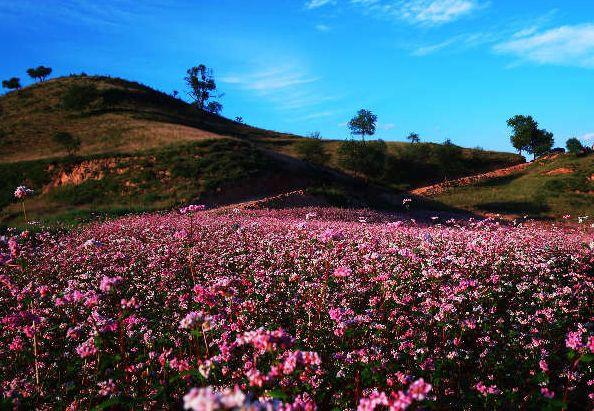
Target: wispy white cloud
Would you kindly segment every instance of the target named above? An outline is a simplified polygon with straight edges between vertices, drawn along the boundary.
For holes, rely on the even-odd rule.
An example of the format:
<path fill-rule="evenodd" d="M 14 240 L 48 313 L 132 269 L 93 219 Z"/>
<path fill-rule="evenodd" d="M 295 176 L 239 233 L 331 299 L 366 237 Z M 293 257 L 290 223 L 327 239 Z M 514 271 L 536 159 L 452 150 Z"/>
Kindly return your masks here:
<path fill-rule="evenodd" d="M 457 37 L 453 37 L 438 43 L 427 45 L 421 46 L 415 49 L 412 53 L 412 55 L 417 56 L 426 56 L 435 53 L 452 45 L 456 43 L 460 39 Z"/>
<path fill-rule="evenodd" d="M 326 110 L 324 111 L 314 112 L 297 118 L 294 120 L 300 121 L 304 121 L 313 120 L 321 118 L 325 118 L 330 117 L 335 115 L 340 112 L 336 110 Z"/>
<path fill-rule="evenodd" d="M 425 56 L 436 53 L 445 49 L 449 49 L 462 50 L 493 43 L 502 40 L 502 34 L 497 32 L 478 32 L 474 33 L 469 33 L 453 36 L 437 43 L 423 45 L 416 48 L 412 51 L 412 55 L 417 56 Z"/>
<path fill-rule="evenodd" d="M 245 91 L 250 92 L 259 98 L 263 98 L 273 104 L 275 108 L 286 110 L 312 110 L 329 101 L 335 100 L 339 97 L 329 95 L 320 97 L 316 84 L 320 79 L 301 70 L 299 65 L 286 65 L 271 70 L 255 71 L 245 73 L 224 75 L 220 78 L 221 82 Z"/>
<path fill-rule="evenodd" d="M 594 132 L 590 132 L 592 133 L 587 133 L 579 137 L 580 140 L 588 142 L 594 142 Z"/>
<path fill-rule="evenodd" d="M 402 20 L 415 24 L 430 26 L 440 25 L 458 20 L 488 6 L 490 2 L 479 0 L 350 0 L 350 3 L 359 7 L 368 14 L 378 18 L 386 18 Z"/>
<path fill-rule="evenodd" d="M 404 2 L 401 11 L 403 18 L 417 23 L 426 24 L 442 24 L 457 20 L 487 5 L 480 3 L 476 0 L 414 0 Z"/>
<path fill-rule="evenodd" d="M 86 25 L 92 27 L 111 27 L 124 26 L 133 22 L 140 16 L 157 13 L 165 6 L 156 0 L 147 0 L 140 4 L 131 0 L 120 0 L 112 2 L 108 5 L 102 4 L 89 0 L 57 0 L 50 2 L 41 2 L 33 0 L 21 0 L 13 2 L 0 2 L 0 17 L 5 18 L 30 19 L 38 16 L 46 20 L 50 18 L 70 24 Z"/>
<path fill-rule="evenodd" d="M 548 64 L 589 68 L 594 68 L 594 24 L 568 25 L 542 31 L 535 31 L 525 34 L 517 34 L 512 39 L 496 44 L 493 48 L 495 52 L 515 56 L 520 62 L 531 62 L 539 64 Z"/>
<path fill-rule="evenodd" d="M 315 27 L 316 30 L 323 32 L 327 32 L 331 30 L 331 27 L 325 24 L 317 24 Z"/>
<path fill-rule="evenodd" d="M 263 94 L 270 94 L 282 90 L 288 89 L 296 86 L 316 82 L 318 78 L 305 75 L 288 67 L 284 67 L 262 72 L 258 72 L 241 75 L 231 75 L 222 77 L 221 81 L 225 83 L 238 85 L 243 89 L 261 92 Z"/>
<path fill-rule="evenodd" d="M 493 45 L 507 42 L 516 39 L 521 39 L 532 35 L 543 29 L 543 27 L 549 26 L 558 10 L 554 9 L 542 15 L 530 19 L 523 17 L 507 20 L 503 23 L 500 22 L 484 27 L 482 31 L 461 33 L 438 41 L 417 46 L 413 49 L 411 54 L 415 56 L 425 56 L 447 50 L 450 51 L 461 51 L 482 46 L 492 50 Z"/>
<path fill-rule="evenodd" d="M 306 1 L 305 6 L 308 9 L 313 9 L 321 7 L 327 5 L 332 5 L 336 4 L 336 0 L 310 0 Z"/>

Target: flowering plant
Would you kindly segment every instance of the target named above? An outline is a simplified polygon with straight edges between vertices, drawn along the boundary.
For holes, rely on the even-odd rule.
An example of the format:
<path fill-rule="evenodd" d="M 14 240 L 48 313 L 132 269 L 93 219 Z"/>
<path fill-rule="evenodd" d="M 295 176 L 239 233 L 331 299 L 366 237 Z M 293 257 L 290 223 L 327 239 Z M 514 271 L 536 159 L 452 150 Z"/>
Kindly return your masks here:
<path fill-rule="evenodd" d="M 424 224 L 396 220 L 388 214 L 322 208 L 194 214 L 190 220 L 177 214 L 132 216 L 95 224 L 64 234 L 34 233 L 24 236 L 13 234 L 1 242 L 0 259 L 0 403 L 4 407 L 77 409 L 90 407 L 218 409 L 400 409 L 429 406 L 440 408 L 572 408 L 592 404 L 594 342 L 592 324 L 594 255 L 592 227 L 524 222 L 509 226 L 489 220 Z"/>

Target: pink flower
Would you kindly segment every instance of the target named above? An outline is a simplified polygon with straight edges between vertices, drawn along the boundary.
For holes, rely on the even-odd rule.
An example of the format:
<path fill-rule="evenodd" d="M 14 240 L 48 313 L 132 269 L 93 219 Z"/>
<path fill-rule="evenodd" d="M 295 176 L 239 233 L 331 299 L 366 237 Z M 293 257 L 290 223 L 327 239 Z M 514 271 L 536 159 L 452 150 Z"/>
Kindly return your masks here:
<path fill-rule="evenodd" d="M 351 269 L 347 267 L 342 266 L 337 268 L 336 268 L 333 273 L 333 276 L 338 278 L 342 278 L 349 277 L 352 273 Z"/>
<path fill-rule="evenodd" d="M 183 397 L 184 405 L 184 409 L 188 410 L 199 411 L 208 411 L 220 409 L 219 399 L 215 392 L 214 392 L 210 386 L 205 388 L 193 388 Z"/>
<path fill-rule="evenodd" d="M 131 308 L 138 309 L 140 306 L 135 297 L 130 298 L 132 299 L 121 299 L 121 304 L 122 308 Z"/>
<path fill-rule="evenodd" d="M 344 237 L 343 233 L 340 231 L 335 230 L 329 228 L 322 232 L 318 237 L 319 241 L 323 242 L 324 243 L 330 242 L 331 240 L 338 241 L 343 239 Z"/>
<path fill-rule="evenodd" d="M 106 293 L 110 291 L 113 287 L 120 283 L 123 279 L 121 276 L 113 277 L 103 276 L 99 287 L 101 291 Z"/>
<path fill-rule="evenodd" d="M 19 253 L 19 248 L 18 243 L 14 238 L 10 238 L 8 241 L 8 245 L 11 257 L 13 258 L 18 257 Z"/>
<path fill-rule="evenodd" d="M 113 380 L 109 378 L 109 380 L 101 382 L 98 383 L 99 391 L 99 395 L 104 396 L 108 396 L 117 392 L 116 386 Z"/>
<path fill-rule="evenodd" d="M 412 383 L 408 389 L 408 393 L 412 398 L 416 400 L 421 401 L 425 398 L 426 394 L 430 392 L 432 388 L 431 384 L 425 383 L 424 378 L 420 378 Z"/>
<path fill-rule="evenodd" d="M 220 396 L 219 401 L 225 408 L 230 409 L 240 408 L 243 407 L 246 401 L 246 396 L 236 385 L 233 389 L 227 389 L 222 392 Z"/>
<path fill-rule="evenodd" d="M 483 396 L 486 396 L 490 394 L 500 394 L 501 392 L 495 385 L 487 386 L 482 382 L 480 382 L 475 385 L 475 389 L 480 392 Z"/>
<path fill-rule="evenodd" d="M 203 205 L 190 205 L 180 209 L 180 213 L 183 214 L 189 214 L 205 210 L 207 208 Z"/>
<path fill-rule="evenodd" d="M 208 319 L 203 312 L 198 312 L 194 311 L 187 314 L 180 322 L 179 328 L 184 329 L 194 329 L 199 326 L 203 326 L 208 323 Z"/>
<path fill-rule="evenodd" d="M 582 335 L 581 331 L 572 331 L 574 332 L 569 332 L 566 339 L 566 346 L 571 349 L 578 350 L 583 347 L 582 339 Z"/>
<path fill-rule="evenodd" d="M 91 356 L 97 353 L 97 350 L 94 344 L 94 342 L 93 338 L 91 338 L 86 341 L 77 347 L 76 350 L 78 354 L 81 358 L 86 358 Z"/>
<path fill-rule="evenodd" d="M 397 411 L 404 410 L 412 404 L 413 400 L 412 396 L 407 393 L 401 391 L 393 392 L 390 396 L 389 403 L 389 407 L 390 411 Z"/>
<path fill-rule="evenodd" d="M 188 232 L 185 230 L 178 230 L 180 231 L 176 231 L 173 235 L 174 239 L 178 240 L 182 240 L 188 237 Z"/>
<path fill-rule="evenodd" d="M 35 192 L 25 186 L 18 186 L 15 191 L 14 194 L 15 198 L 22 200 L 30 196 Z"/>
<path fill-rule="evenodd" d="M 273 407 L 267 408 L 258 403 L 248 403 L 246 395 L 236 386 L 232 389 L 228 388 L 220 392 L 215 392 L 211 387 L 193 388 L 183 397 L 184 403 L 184 409 L 196 411 L 232 410 L 247 409 L 251 410 L 268 409 L 278 409 Z"/>
<path fill-rule="evenodd" d="M 388 406 L 388 398 L 384 392 L 380 392 L 374 391 L 367 397 L 361 399 L 358 405 L 357 411 L 374 411 L 376 407 L 381 406 Z"/>
<path fill-rule="evenodd" d="M 21 337 L 17 336 L 18 337 L 15 337 L 9 345 L 9 349 L 12 351 L 20 351 L 22 350 L 24 345 Z"/>
<path fill-rule="evenodd" d="M 548 387 L 545 387 L 541 388 L 541 394 L 545 397 L 549 399 L 551 399 L 555 397 L 555 393 L 547 388 Z"/>

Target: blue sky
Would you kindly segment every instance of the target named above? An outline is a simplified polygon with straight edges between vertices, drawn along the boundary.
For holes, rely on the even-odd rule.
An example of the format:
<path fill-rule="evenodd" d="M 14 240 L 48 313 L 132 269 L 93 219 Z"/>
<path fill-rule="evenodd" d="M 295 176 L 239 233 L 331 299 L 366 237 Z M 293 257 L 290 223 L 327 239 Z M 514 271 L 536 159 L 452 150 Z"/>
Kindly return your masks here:
<path fill-rule="evenodd" d="M 189 0 L 185 1 L 79 0 L 0 0 L 0 38 L 4 39 L 0 79 L 18 75 L 25 81 L 27 68 L 41 64 L 53 67 L 56 75 L 73 73 L 106 74 L 137 80 L 164 91 L 184 90 L 183 79 L 186 68 L 201 63 L 213 68 L 221 92 L 226 117 L 242 116 L 247 123 L 271 129 L 304 134 L 318 129 L 327 138 L 347 138 L 346 122 L 360 108 L 372 109 L 379 117 L 378 136 L 387 140 L 402 140 L 411 130 L 419 133 L 423 140 L 440 142 L 449 138 L 459 145 L 511 151 L 505 120 L 515 114 L 530 114 L 555 135 L 557 145 L 563 145 L 567 137 L 576 136 L 591 144 L 594 140 L 594 1 L 588 0 L 490 0 Z"/>

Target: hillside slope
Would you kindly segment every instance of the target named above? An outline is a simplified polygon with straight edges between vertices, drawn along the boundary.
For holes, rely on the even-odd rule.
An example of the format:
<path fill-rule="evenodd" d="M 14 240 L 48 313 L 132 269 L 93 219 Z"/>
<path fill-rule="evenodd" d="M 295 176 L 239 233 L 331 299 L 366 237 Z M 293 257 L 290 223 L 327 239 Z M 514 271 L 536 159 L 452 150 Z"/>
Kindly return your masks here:
<path fill-rule="evenodd" d="M 437 191 L 431 198 L 443 204 L 477 213 L 486 214 L 500 213 L 512 216 L 528 216 L 550 218 L 559 218 L 565 215 L 594 217 L 594 154 L 579 156 L 564 154 L 547 157 L 536 161 L 515 173 L 488 179 L 463 186 L 453 187 Z"/>
<path fill-rule="evenodd" d="M 452 178 L 484 172 L 522 162 L 523 158 L 513 154 L 427 144 L 388 143 L 389 154 L 384 174 L 372 181 L 363 180 L 340 167 L 337 154 L 339 140 L 323 140 L 330 159 L 324 168 L 300 160 L 296 146 L 304 137 L 256 128 L 198 110 L 186 102 L 141 84 L 116 78 L 93 76 L 71 76 L 49 80 L 0 97 L 0 220 L 6 223 L 19 218 L 19 208 L 12 198 L 14 187 L 21 184 L 31 186 L 38 194 L 28 202 L 33 215 L 59 218 L 86 215 L 96 211 L 112 213 L 164 209 L 199 199 L 211 205 L 224 205 L 304 189 L 336 205 L 376 206 L 380 201 L 375 197 L 389 198 L 386 192 L 403 190 Z M 56 132 L 68 132 L 81 140 L 80 150 L 71 157 L 52 139 Z"/>
<path fill-rule="evenodd" d="M 181 100 L 138 83 L 110 77 L 71 76 L 59 78 L 36 84 L 0 97 L 0 161 L 10 162 L 62 156 L 67 153 L 51 139 L 54 133 L 61 131 L 70 132 L 81 139 L 80 155 L 137 151 L 158 147 L 168 144 L 217 138 L 225 136 L 247 139 L 296 139 L 296 136 L 255 128 L 198 110 Z"/>

